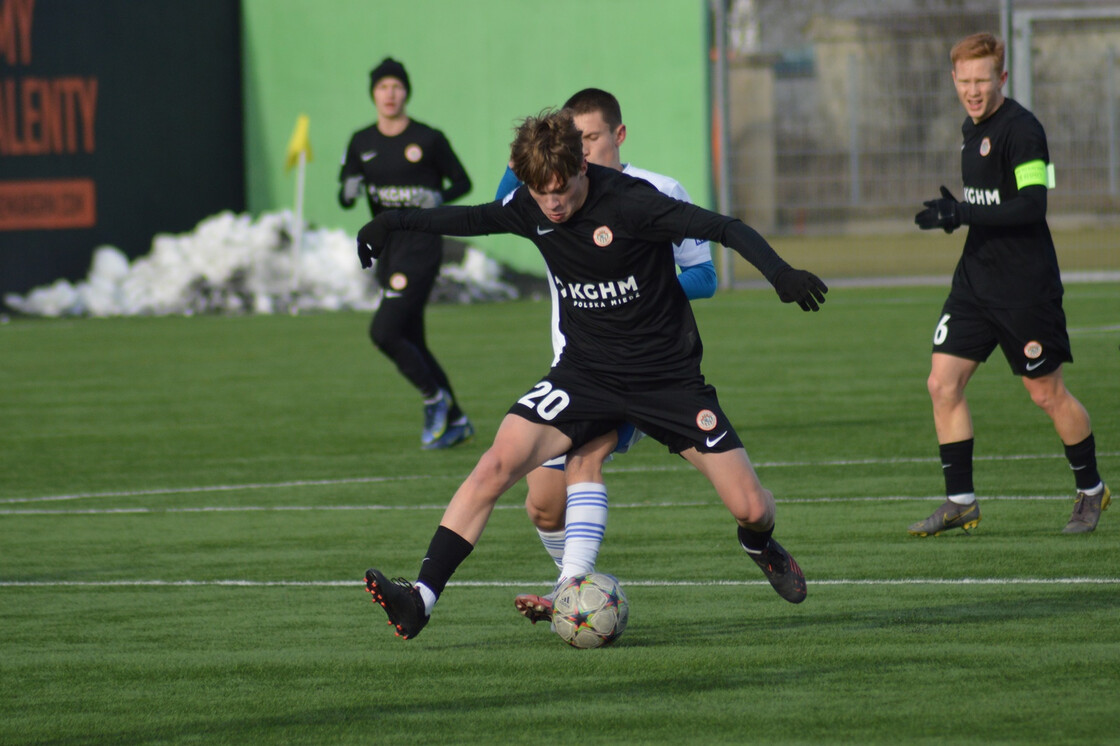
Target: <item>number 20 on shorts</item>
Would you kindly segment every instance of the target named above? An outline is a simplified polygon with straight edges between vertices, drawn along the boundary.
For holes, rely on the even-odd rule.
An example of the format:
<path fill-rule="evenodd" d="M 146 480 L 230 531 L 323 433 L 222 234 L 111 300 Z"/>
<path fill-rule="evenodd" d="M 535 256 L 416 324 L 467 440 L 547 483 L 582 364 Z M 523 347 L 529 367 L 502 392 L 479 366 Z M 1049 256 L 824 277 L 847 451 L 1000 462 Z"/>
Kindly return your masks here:
<path fill-rule="evenodd" d="M 570 395 L 562 389 L 555 389 L 549 381 L 542 381 L 535 385 L 533 389 L 518 400 L 519 404 L 530 409 L 534 409 L 540 417 L 546 421 L 551 421 L 570 404 Z"/>

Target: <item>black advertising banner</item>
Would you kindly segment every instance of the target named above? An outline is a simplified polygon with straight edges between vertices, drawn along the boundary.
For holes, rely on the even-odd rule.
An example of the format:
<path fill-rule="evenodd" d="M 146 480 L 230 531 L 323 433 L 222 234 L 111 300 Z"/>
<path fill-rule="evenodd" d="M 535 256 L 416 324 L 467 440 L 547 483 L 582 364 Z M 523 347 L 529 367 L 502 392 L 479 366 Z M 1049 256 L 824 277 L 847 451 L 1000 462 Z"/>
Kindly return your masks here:
<path fill-rule="evenodd" d="M 188 231 L 202 219 L 222 210 L 245 210 L 241 96 L 240 9 L 237 0 L 0 0 L 0 293 L 22 293 L 60 278 L 84 279 L 95 247 L 110 243 L 132 258 L 147 253 L 155 233 Z"/>

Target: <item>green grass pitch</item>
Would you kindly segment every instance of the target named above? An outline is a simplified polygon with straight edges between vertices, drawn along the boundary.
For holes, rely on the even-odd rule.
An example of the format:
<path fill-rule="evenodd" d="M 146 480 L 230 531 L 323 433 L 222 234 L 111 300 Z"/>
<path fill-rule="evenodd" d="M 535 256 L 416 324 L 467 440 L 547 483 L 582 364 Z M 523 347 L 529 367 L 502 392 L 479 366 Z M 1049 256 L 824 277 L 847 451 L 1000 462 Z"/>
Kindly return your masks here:
<path fill-rule="evenodd" d="M 694 305 L 706 346 L 704 369 L 778 504 L 777 535 L 806 570 L 810 597 L 798 607 L 782 602 L 736 545 L 733 523 L 703 477 L 648 439 L 607 467 L 612 509 L 599 567 L 620 577 L 631 601 L 630 627 L 615 647 L 580 652 L 516 615 L 513 595 L 547 588 L 554 572 L 523 511 L 524 485 L 503 496 L 479 545 L 457 573 L 423 634 L 409 642 L 395 638 L 361 583 L 369 565 L 412 579 L 446 501 L 491 440 L 504 411 L 548 369 L 547 304 L 531 302 L 429 309 L 429 338 L 479 431 L 473 442 L 448 452 L 421 452 L 419 399 L 368 342 L 366 314 L 90 320 L 19 320 L 0 326 L 0 744 L 455 743 L 857 743 L 1116 744 L 1120 722 L 1120 507 L 1107 511 L 1094 535 L 1062 536 L 1074 484 L 1053 428 L 996 352 L 970 385 L 983 522 L 975 532 L 915 540 L 904 529 L 933 510 L 943 493 L 926 384 L 930 338 L 946 288 L 835 288 L 817 315 L 779 304 L 772 291 L 732 291 Z M 1120 285 L 1069 285 L 1065 301 L 1076 361 L 1066 369 L 1067 384 L 1093 415 L 1101 472 L 1120 489 Z"/>

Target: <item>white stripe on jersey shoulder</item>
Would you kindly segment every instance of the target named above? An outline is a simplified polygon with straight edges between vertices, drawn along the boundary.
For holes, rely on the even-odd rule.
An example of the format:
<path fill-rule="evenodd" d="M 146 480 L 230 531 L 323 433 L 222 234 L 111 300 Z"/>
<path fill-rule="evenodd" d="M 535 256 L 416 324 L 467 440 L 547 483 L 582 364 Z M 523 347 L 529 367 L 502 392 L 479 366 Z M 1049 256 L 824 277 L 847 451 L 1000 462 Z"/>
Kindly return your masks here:
<path fill-rule="evenodd" d="M 502 198 L 501 202 L 503 206 L 509 203 L 512 198 L 516 192 L 520 187 L 516 187 L 507 194 L 506 196 Z"/>
<path fill-rule="evenodd" d="M 691 203 L 692 201 L 688 193 L 678 181 L 662 174 L 635 167 L 631 164 L 624 164 L 622 173 L 647 181 L 665 195 L 679 200 Z M 703 263 L 712 261 L 711 247 L 705 239 L 691 239 L 674 245 L 675 260 L 679 267 L 688 267 Z"/>
<path fill-rule="evenodd" d="M 631 164 L 624 164 L 623 173 L 633 177 L 642 179 L 650 183 L 662 193 L 668 196 L 687 202 L 691 202 L 690 196 L 678 181 L 668 176 L 636 167 Z"/>

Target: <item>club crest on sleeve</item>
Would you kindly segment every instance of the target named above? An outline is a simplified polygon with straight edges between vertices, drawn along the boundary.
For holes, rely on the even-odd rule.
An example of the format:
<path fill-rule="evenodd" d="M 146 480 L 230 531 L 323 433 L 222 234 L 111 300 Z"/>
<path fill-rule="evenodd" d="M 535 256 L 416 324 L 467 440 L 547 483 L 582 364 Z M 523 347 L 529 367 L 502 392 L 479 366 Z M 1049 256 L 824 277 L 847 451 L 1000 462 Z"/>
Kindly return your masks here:
<path fill-rule="evenodd" d="M 593 240 L 595 244 L 601 248 L 605 248 L 611 244 L 613 240 L 613 233 L 609 227 L 605 225 L 603 226 L 597 227 L 593 233 Z"/>
<path fill-rule="evenodd" d="M 423 149 L 417 144 L 411 144 L 406 147 L 404 153 L 405 157 L 409 162 L 414 163 L 419 162 L 423 155 Z"/>
<path fill-rule="evenodd" d="M 711 410 L 705 409 L 699 412 L 696 417 L 696 423 L 699 429 L 706 432 L 713 430 L 718 425 L 718 418 Z"/>

